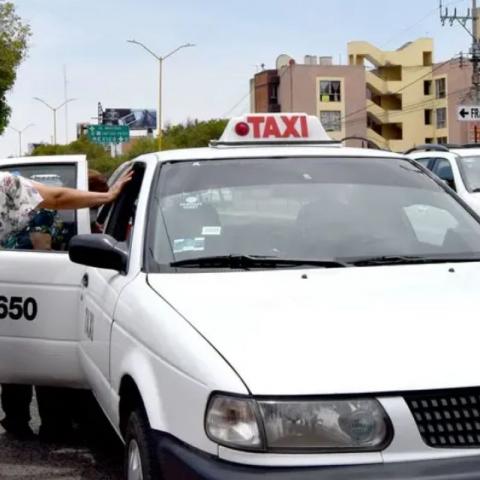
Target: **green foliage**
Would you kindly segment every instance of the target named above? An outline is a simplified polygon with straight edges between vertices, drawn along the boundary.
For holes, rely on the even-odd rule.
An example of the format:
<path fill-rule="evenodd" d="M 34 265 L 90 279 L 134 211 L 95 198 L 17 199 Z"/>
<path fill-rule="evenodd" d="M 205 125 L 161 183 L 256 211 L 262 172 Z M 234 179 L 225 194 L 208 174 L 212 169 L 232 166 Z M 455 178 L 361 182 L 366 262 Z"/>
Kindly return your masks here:
<path fill-rule="evenodd" d="M 90 167 L 105 174 L 109 174 L 123 162 L 137 157 L 141 155 L 158 151 L 158 143 L 156 138 L 148 137 L 140 137 L 133 140 L 131 146 L 125 154 L 111 159 L 109 149 L 91 142 L 85 136 L 67 145 L 41 145 L 35 148 L 32 155 L 53 155 L 86 154 Z M 164 131 L 162 143 L 162 150 L 203 147 L 207 146 L 211 140 L 219 138 L 225 128 L 226 120 L 195 121 L 168 127 Z"/>
<path fill-rule="evenodd" d="M 111 158 L 108 150 L 104 147 L 89 141 L 86 137 L 82 137 L 66 145 L 53 145 L 47 144 L 37 146 L 31 154 L 35 156 L 44 155 L 58 155 L 81 154 L 85 154 L 89 162 L 89 167 L 104 173 L 110 173 L 126 159 L 122 156 L 115 158 Z"/>
<path fill-rule="evenodd" d="M 31 34 L 30 27 L 22 21 L 20 17 L 16 15 L 13 3 L 0 0 L 0 134 L 2 134 L 8 123 L 11 110 L 6 101 L 6 93 L 13 87 L 16 77 L 16 69 L 25 57 L 27 49 L 27 43 Z"/>
<path fill-rule="evenodd" d="M 158 151 L 158 142 L 156 138 L 146 137 L 141 137 L 134 140 L 126 156 L 128 159 L 132 159 L 144 154 Z"/>
<path fill-rule="evenodd" d="M 199 120 L 188 121 L 185 125 L 181 124 L 167 127 L 164 134 L 163 145 L 163 150 L 186 148 L 206 147 L 212 139 L 218 139 L 225 128 L 227 120 L 215 119 L 207 121 L 197 121 Z"/>

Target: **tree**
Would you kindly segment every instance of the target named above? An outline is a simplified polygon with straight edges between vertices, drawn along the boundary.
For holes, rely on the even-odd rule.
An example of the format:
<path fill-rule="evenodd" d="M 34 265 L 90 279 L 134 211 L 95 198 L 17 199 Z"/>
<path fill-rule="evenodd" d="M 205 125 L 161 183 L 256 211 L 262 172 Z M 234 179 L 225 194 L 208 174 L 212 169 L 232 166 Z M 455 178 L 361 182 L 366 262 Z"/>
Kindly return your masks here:
<path fill-rule="evenodd" d="M 195 148 L 208 146 L 209 142 L 214 139 L 218 139 L 226 127 L 227 121 L 222 119 L 214 119 L 207 121 L 190 120 L 185 124 L 180 124 L 167 127 L 164 134 L 163 147 L 164 150 L 184 148 Z"/>
<path fill-rule="evenodd" d="M 31 34 L 30 28 L 16 13 L 13 3 L 0 0 L 0 134 L 2 134 L 8 123 L 11 111 L 6 100 L 6 94 L 13 86 L 16 79 L 16 72 L 18 67 L 26 55 L 28 40 Z"/>

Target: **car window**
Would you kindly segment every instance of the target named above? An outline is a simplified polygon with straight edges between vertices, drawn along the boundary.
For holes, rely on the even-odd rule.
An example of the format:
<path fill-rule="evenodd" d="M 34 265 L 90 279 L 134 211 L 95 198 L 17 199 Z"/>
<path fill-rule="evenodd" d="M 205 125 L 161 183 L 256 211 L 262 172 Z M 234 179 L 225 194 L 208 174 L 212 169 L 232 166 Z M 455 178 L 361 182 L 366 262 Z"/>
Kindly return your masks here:
<path fill-rule="evenodd" d="M 111 206 L 104 230 L 105 233 L 110 235 L 120 242 L 129 242 L 134 228 L 138 199 L 144 175 L 145 167 L 144 163 L 137 163 L 133 165 L 134 174 L 132 179 L 123 190 L 116 202 Z"/>
<path fill-rule="evenodd" d="M 444 159 L 438 159 L 434 166 L 433 171 L 438 177 L 446 182 L 448 186 L 455 190 L 456 188 L 452 169 L 451 164 L 448 160 Z"/>
<path fill-rule="evenodd" d="M 35 214 L 27 227 L 23 230 L 10 235 L 2 244 L 3 248 L 19 250 L 54 251 L 66 251 L 71 238 L 77 234 L 76 212 L 72 210 L 55 211 L 43 209 Z M 31 180 L 53 186 L 75 188 L 77 184 L 77 169 L 75 164 L 57 163 L 59 164 L 38 164 L 0 167 L 0 171 L 8 171 L 15 175 L 19 175 Z"/>
<path fill-rule="evenodd" d="M 419 158 L 414 160 L 419 163 L 423 166 L 427 168 L 428 168 L 429 163 L 433 160 L 430 158 Z"/>
<path fill-rule="evenodd" d="M 156 200 L 148 221 L 152 231 L 149 251 L 153 256 L 151 264 L 153 269 L 160 269 L 173 261 L 200 257 L 237 254 L 271 256 L 282 258 L 313 259 L 361 257 L 371 255 L 432 255 L 471 254 L 480 251 L 480 226 L 474 217 L 427 175 L 406 160 L 371 158 L 350 159 L 346 158 L 291 158 L 277 159 L 264 158 L 173 163 L 163 166 L 156 189 Z"/>
<path fill-rule="evenodd" d="M 472 155 L 472 156 L 461 157 L 457 157 L 459 163 L 461 167 L 462 176 L 465 180 L 466 188 L 471 192 L 476 193 L 480 191 L 480 156 L 476 156 Z"/>

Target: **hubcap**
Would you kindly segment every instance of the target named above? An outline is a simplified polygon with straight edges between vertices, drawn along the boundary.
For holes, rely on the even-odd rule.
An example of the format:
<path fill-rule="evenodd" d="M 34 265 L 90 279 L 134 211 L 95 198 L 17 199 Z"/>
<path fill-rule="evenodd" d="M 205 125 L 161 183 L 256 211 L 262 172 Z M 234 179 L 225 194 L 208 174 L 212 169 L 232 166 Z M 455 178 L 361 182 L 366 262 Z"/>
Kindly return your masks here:
<path fill-rule="evenodd" d="M 129 444 L 128 451 L 128 480 L 143 480 L 142 464 L 138 444 L 135 439 L 132 439 Z"/>

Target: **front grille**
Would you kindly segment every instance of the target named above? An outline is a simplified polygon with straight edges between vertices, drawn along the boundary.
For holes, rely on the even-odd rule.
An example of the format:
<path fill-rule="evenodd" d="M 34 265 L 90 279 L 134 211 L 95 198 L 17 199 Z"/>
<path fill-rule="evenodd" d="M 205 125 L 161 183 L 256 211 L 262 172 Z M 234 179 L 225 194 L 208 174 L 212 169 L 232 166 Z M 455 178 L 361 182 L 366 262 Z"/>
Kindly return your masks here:
<path fill-rule="evenodd" d="M 420 433 L 424 441 L 428 446 L 436 448 L 457 448 L 480 447 L 480 388 L 451 390 L 436 392 L 406 394 L 404 397 L 413 415 Z"/>

